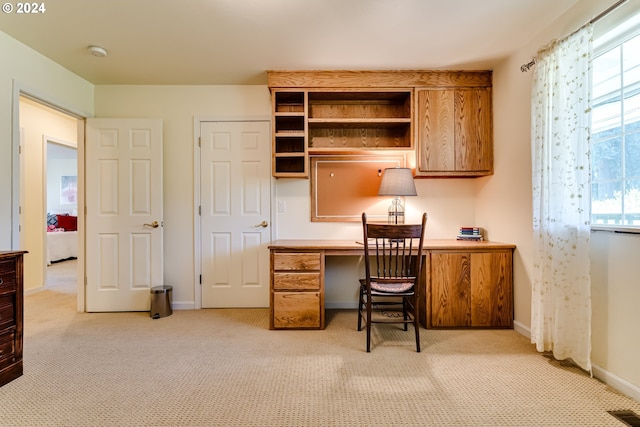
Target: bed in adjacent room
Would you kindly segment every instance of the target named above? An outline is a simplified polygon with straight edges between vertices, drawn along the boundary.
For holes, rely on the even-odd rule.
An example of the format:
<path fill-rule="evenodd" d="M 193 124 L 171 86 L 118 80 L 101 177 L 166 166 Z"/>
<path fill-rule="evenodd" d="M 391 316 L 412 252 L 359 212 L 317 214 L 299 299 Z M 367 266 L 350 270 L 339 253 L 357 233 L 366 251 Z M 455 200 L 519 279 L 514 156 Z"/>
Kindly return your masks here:
<path fill-rule="evenodd" d="M 78 250 L 77 216 L 68 215 L 55 215 L 56 221 L 51 220 L 53 215 L 48 215 L 47 246 L 47 265 L 56 262 L 64 260 L 77 258 Z"/>

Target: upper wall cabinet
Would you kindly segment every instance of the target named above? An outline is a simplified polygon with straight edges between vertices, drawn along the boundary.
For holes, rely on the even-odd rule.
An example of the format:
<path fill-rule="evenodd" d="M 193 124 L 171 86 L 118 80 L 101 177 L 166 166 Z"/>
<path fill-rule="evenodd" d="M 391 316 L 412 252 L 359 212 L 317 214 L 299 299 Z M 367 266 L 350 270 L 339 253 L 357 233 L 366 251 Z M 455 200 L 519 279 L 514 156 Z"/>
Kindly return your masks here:
<path fill-rule="evenodd" d="M 272 94 L 273 135 L 272 144 L 272 172 L 275 177 L 309 177 L 309 155 L 386 152 L 401 150 L 416 153 L 416 176 L 481 175 L 492 173 L 491 122 L 491 72 L 439 71 L 268 71 L 268 84 Z"/>
<path fill-rule="evenodd" d="M 485 88 L 427 89 L 416 89 L 417 108 L 416 106 L 417 150 L 416 176 L 480 176 L 493 174 L 492 102 L 491 87 Z"/>

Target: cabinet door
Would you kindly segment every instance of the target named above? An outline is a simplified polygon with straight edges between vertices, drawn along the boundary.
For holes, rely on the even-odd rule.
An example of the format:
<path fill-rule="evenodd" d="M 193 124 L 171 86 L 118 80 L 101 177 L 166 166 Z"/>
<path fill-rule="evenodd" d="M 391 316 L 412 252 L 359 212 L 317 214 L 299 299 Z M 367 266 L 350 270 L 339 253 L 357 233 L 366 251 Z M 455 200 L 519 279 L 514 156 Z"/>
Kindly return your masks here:
<path fill-rule="evenodd" d="M 455 90 L 455 100 L 454 104 L 455 118 L 455 145 L 456 149 L 455 170 L 463 172 L 475 171 L 480 172 L 492 172 L 493 166 L 491 98 L 491 89 L 473 89 Z"/>
<path fill-rule="evenodd" d="M 512 259 L 512 254 L 510 250 L 505 252 L 483 253 L 471 253 L 471 325 L 477 327 L 513 327 Z"/>
<path fill-rule="evenodd" d="M 451 171 L 455 171 L 454 102 L 454 90 L 420 90 L 416 92 L 417 104 L 417 115 L 418 167 L 416 172 Z"/>
<path fill-rule="evenodd" d="M 493 173 L 492 105 L 490 88 L 476 88 L 472 89 L 424 89 L 416 91 L 417 107 L 416 121 L 417 135 L 417 165 L 416 176 L 479 176 Z"/>
<path fill-rule="evenodd" d="M 442 253 L 432 252 L 430 263 L 430 309 L 428 327 L 460 327 L 471 326 L 471 282 L 470 278 L 471 272 L 470 267 L 471 259 L 469 253 Z"/>

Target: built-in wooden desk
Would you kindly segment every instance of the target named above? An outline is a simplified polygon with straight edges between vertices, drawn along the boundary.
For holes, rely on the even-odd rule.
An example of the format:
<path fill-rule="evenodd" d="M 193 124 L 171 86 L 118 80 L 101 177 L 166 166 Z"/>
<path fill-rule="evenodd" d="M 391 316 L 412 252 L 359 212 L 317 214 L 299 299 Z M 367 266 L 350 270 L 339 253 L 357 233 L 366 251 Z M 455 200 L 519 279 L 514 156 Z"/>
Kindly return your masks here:
<path fill-rule="evenodd" d="M 482 327 L 513 328 L 513 283 L 512 262 L 515 245 L 488 241 L 425 240 L 424 249 L 425 262 L 421 282 L 422 303 L 420 308 L 421 323 L 428 328 Z M 353 240 L 276 240 L 269 245 L 271 262 L 270 299 L 270 329 L 324 329 L 325 321 L 324 298 L 325 256 L 363 256 L 363 245 Z M 359 283 L 353 283 L 354 290 Z"/>

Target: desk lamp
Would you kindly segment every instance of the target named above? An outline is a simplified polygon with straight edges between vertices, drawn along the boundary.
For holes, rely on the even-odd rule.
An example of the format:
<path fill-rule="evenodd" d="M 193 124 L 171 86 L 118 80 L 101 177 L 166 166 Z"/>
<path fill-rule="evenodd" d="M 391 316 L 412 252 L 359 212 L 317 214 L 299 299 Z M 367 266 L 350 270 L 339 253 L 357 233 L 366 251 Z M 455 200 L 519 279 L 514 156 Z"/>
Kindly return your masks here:
<path fill-rule="evenodd" d="M 403 224 L 405 211 L 400 196 L 417 196 L 417 194 L 411 169 L 407 168 L 386 168 L 384 171 L 378 193 L 379 196 L 394 196 L 392 203 L 388 210 L 388 224 Z"/>

